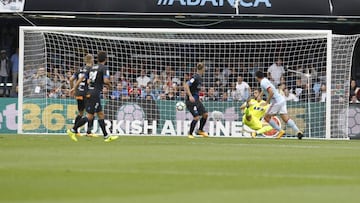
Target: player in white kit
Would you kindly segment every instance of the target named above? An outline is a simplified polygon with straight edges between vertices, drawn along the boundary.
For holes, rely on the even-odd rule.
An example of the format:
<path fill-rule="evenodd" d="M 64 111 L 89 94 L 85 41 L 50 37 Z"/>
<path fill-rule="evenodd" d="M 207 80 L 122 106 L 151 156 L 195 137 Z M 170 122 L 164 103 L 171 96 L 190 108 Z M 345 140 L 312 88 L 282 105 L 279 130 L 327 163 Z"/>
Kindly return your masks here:
<path fill-rule="evenodd" d="M 297 134 L 298 139 L 302 139 L 303 135 L 303 134 L 298 128 L 293 120 L 288 116 L 286 102 L 285 98 L 281 95 L 280 95 L 278 91 L 270 81 L 265 77 L 263 72 L 259 71 L 258 70 L 255 74 L 257 80 L 260 84 L 262 90 L 259 96 L 260 97 L 262 97 L 264 93 L 267 96 L 266 103 L 263 105 L 270 104 L 270 106 L 267 111 L 264 118 L 273 128 L 279 131 L 279 133 L 276 138 L 280 139 L 285 133 L 285 131 L 280 128 L 275 121 L 271 119 L 272 116 L 280 114 L 280 116 L 285 123 L 294 130 Z"/>

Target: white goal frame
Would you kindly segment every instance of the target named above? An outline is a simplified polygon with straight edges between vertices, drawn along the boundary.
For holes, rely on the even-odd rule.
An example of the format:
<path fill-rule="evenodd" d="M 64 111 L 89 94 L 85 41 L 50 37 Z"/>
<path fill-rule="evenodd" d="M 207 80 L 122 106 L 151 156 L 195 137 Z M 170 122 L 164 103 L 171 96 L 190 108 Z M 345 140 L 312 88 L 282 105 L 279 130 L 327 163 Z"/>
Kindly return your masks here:
<path fill-rule="evenodd" d="M 332 81 L 331 77 L 332 69 L 332 40 L 333 34 L 331 30 L 283 30 L 261 29 L 191 29 L 181 29 L 159 28 L 116 28 L 82 27 L 39 27 L 21 26 L 19 33 L 19 86 L 18 109 L 18 133 L 22 135 L 23 116 L 22 112 L 23 106 L 23 91 L 24 69 L 24 33 L 27 31 L 59 31 L 64 32 L 68 31 L 75 32 L 111 32 L 134 33 L 132 32 L 141 33 L 168 33 L 205 34 L 220 34 L 224 35 L 231 34 L 312 34 L 327 35 L 327 59 L 326 63 L 327 77 L 326 83 L 327 89 L 327 98 L 331 98 L 331 87 Z M 331 139 L 331 119 L 326 119 L 326 139 Z M 331 116 L 331 105 L 332 107 L 331 99 L 326 99 L 326 118 L 330 118 Z"/>

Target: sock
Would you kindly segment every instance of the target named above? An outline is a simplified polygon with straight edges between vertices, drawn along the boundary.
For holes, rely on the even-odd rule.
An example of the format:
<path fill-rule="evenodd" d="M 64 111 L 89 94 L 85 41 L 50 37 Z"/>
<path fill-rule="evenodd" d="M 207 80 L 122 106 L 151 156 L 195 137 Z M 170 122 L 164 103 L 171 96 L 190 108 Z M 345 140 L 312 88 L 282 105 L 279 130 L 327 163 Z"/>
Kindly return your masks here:
<path fill-rule="evenodd" d="M 292 119 L 290 119 L 287 121 L 287 125 L 292 128 L 295 132 L 299 132 L 299 130 L 295 123 Z"/>
<path fill-rule="evenodd" d="M 78 128 L 82 126 L 87 122 L 88 122 L 88 118 L 86 117 L 81 118 L 78 122 L 76 122 L 72 130 L 74 132 L 76 132 Z"/>
<path fill-rule="evenodd" d="M 207 120 L 208 119 L 202 118 L 200 120 L 200 125 L 199 130 L 203 131 L 203 127 L 204 127 Z"/>
<path fill-rule="evenodd" d="M 258 133 L 256 134 L 263 134 L 273 129 L 271 126 L 267 125 L 265 126 L 264 126 L 256 132 Z"/>
<path fill-rule="evenodd" d="M 280 125 L 277 125 L 275 121 L 271 119 L 268 123 L 275 129 L 278 131 L 279 131 L 282 129 L 278 126 Z"/>
<path fill-rule="evenodd" d="M 90 121 L 88 121 L 87 132 L 87 134 L 91 134 L 92 126 L 93 128 L 94 119 Z"/>
<path fill-rule="evenodd" d="M 74 126 L 75 124 L 76 123 L 83 117 L 79 115 L 77 115 L 75 119 Z"/>
<path fill-rule="evenodd" d="M 190 128 L 189 135 L 192 135 L 198 121 L 197 120 L 193 120 L 191 123 Z"/>
<path fill-rule="evenodd" d="M 76 123 L 83 117 L 79 115 L 77 115 L 75 119 L 73 127 L 74 127 L 75 127 Z M 76 128 L 74 128 L 74 129 L 75 129 Z"/>
<path fill-rule="evenodd" d="M 108 135 L 105 128 L 105 124 L 104 119 L 99 119 L 98 122 L 103 133 L 104 137 L 108 137 L 106 136 Z"/>

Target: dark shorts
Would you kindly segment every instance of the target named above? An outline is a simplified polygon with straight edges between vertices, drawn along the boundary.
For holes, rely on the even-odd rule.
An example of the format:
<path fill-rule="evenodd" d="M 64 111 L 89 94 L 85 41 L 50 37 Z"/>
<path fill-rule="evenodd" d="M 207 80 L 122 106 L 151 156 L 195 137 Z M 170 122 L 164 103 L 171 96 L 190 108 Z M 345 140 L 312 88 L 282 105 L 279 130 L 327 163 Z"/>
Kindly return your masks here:
<path fill-rule="evenodd" d="M 187 108 L 194 117 L 203 115 L 204 113 L 208 113 L 207 112 L 203 104 L 198 100 L 197 100 L 193 103 L 188 100 L 186 102 L 186 106 Z"/>
<path fill-rule="evenodd" d="M 98 113 L 98 112 L 102 111 L 101 101 L 100 96 L 87 95 L 86 100 L 86 112 L 90 114 Z"/>
<path fill-rule="evenodd" d="M 77 101 L 78 111 L 80 112 L 84 110 L 86 106 L 86 100 L 84 96 L 77 96 L 75 97 Z"/>

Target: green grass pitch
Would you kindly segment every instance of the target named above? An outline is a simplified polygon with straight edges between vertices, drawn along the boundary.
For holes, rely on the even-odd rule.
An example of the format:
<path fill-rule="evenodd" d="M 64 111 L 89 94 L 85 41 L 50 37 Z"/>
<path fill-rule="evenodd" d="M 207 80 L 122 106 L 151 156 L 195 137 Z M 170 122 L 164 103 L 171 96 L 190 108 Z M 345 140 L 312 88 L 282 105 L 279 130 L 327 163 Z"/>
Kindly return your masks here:
<path fill-rule="evenodd" d="M 360 141 L 345 141 L 293 140 L 210 138 L 188 139 L 184 137 L 123 137 L 111 143 L 104 143 L 102 138 L 80 138 L 78 143 L 73 142 L 66 136 L 0 135 L 0 202 L 8 203 L 12 202 L 41 203 L 57 202 L 76 203 L 136 202 L 151 203 L 186 203 L 190 202 L 205 203 L 219 202 L 268 203 L 326 203 L 335 202 L 358 203 L 360 199 Z"/>

